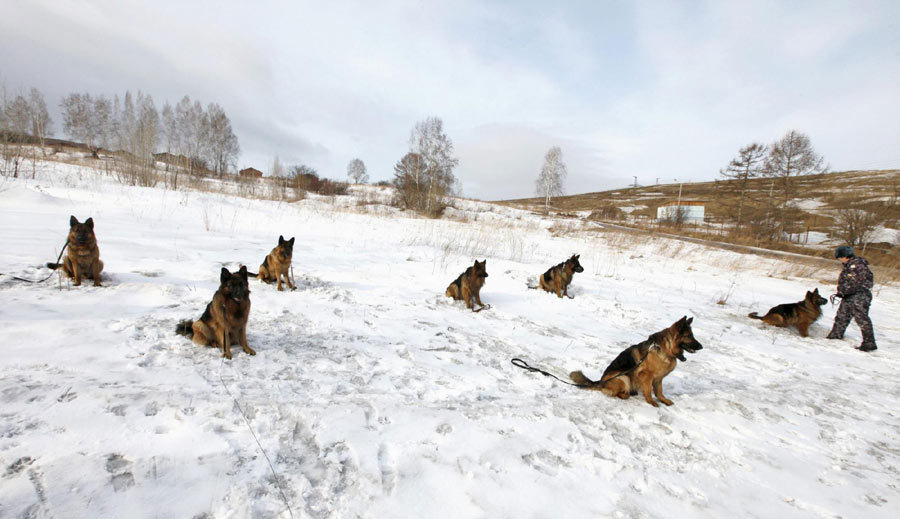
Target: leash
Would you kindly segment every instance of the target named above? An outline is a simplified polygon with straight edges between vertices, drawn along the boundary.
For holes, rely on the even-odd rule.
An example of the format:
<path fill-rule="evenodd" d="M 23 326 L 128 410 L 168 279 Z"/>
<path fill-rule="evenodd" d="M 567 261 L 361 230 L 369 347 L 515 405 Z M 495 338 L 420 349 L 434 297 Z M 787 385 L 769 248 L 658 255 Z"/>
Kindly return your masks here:
<path fill-rule="evenodd" d="M 564 380 L 549 372 L 529 365 L 523 360 L 519 358 L 510 359 L 512 364 L 520 368 L 530 372 L 536 372 L 555 379 L 559 381 L 572 386 L 589 388 L 603 385 L 610 380 L 620 376 L 629 374 L 638 368 L 644 361 L 651 351 L 656 345 L 649 348 L 635 366 L 627 370 L 602 379 L 591 384 L 578 384 Z"/>
<path fill-rule="evenodd" d="M 477 313 L 483 310 L 491 309 L 493 307 L 489 304 L 485 305 L 483 305 L 478 309 L 473 309 L 473 313 Z"/>
<path fill-rule="evenodd" d="M 271 460 L 260 442 L 240 404 L 231 392 L 224 380 L 222 373 L 222 366 L 225 360 L 222 360 L 220 364 L 219 378 L 223 387 L 231 398 L 245 422 L 251 435 L 254 439 L 259 449 L 262 453 L 268 464 L 280 493 L 283 501 L 288 511 L 291 518 L 293 519 L 293 514 L 292 509 L 280 481 L 282 478 L 277 472 L 274 467 Z"/>
<path fill-rule="evenodd" d="M 49 279 L 55 272 L 59 267 L 59 262 L 61 257 L 68 245 L 68 241 L 67 239 L 59 254 L 55 263 L 56 267 L 55 269 L 51 269 L 52 271 L 49 275 L 42 279 L 38 280 L 32 280 L 10 275 L 11 278 L 16 280 L 25 282 L 35 284 L 41 283 Z"/>
<path fill-rule="evenodd" d="M 539 373 L 545 376 L 553 378 L 562 383 L 577 387 L 593 387 L 596 385 L 600 384 L 600 381 L 596 384 L 579 384 L 564 380 L 549 372 L 529 365 L 523 360 L 519 358 L 511 358 L 511 363 L 516 366 L 527 371 Z"/>
<path fill-rule="evenodd" d="M 838 303 L 836 303 L 836 299 L 838 298 L 842 299 L 842 297 L 835 293 L 836 294 L 832 294 L 829 299 L 832 306 L 833 306 Z"/>

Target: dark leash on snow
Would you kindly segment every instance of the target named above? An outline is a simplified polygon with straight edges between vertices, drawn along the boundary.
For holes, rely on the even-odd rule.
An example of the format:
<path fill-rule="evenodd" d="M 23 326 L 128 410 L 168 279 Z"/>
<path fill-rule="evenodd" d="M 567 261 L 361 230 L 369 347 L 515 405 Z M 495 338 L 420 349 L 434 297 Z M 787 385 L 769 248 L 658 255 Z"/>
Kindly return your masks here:
<path fill-rule="evenodd" d="M 564 380 L 549 372 L 529 365 L 523 360 L 519 358 L 511 358 L 511 363 L 516 366 L 527 371 L 539 373 L 545 376 L 553 378 L 562 383 L 578 387 L 593 387 L 601 383 L 591 384 L 579 384 Z"/>
<path fill-rule="evenodd" d="M 652 346 L 640 359 L 635 366 L 625 371 L 616 373 L 608 378 L 603 378 L 590 384 L 580 384 L 571 382 L 564 380 L 549 372 L 542 369 L 530 366 L 523 360 L 519 358 L 515 358 L 511 359 L 511 363 L 515 366 L 530 372 L 535 372 L 555 379 L 561 382 L 572 386 L 588 388 L 602 386 L 607 382 L 612 379 L 620 376 L 629 374 L 635 370 L 643 363 L 650 351 L 650 350 L 657 346 Z"/>
<path fill-rule="evenodd" d="M 57 258 L 55 263 L 48 263 L 47 267 L 53 270 L 49 275 L 42 279 L 38 280 L 32 280 L 10 275 L 9 277 L 16 280 L 34 284 L 41 283 L 49 279 L 55 272 L 55 270 L 59 268 L 60 264 L 59 262 L 64 252 L 68 245 L 68 241 L 67 239 Z"/>
<path fill-rule="evenodd" d="M 237 409 L 243 418 L 251 435 L 254 439 L 260 451 L 266 460 L 274 478 L 275 483 L 281 495 L 283 501 L 288 511 L 291 518 L 293 519 L 293 512 L 285 492 L 281 484 L 282 477 L 276 471 L 272 462 L 253 429 L 247 417 L 238 401 L 231 392 L 224 380 L 222 373 L 222 367 L 224 364 L 224 355 L 220 365 L 219 376 L 221 384 L 233 401 Z M 228 331 L 223 331 L 223 341 L 222 345 L 224 349 L 225 334 Z"/>
<path fill-rule="evenodd" d="M 485 305 L 483 305 L 478 309 L 472 309 L 473 313 L 477 313 L 483 310 L 488 310 L 492 308 L 493 307 L 489 304 Z"/>

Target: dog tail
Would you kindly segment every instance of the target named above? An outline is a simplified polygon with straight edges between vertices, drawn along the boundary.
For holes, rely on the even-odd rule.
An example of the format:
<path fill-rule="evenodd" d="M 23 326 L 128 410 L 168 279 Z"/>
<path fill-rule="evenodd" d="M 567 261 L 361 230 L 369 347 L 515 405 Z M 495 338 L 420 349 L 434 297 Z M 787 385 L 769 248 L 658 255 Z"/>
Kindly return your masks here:
<path fill-rule="evenodd" d="M 569 378 L 576 384 L 582 387 L 589 389 L 600 389 L 604 384 L 600 381 L 594 381 L 585 376 L 582 371 L 574 371 L 569 374 Z"/>
<path fill-rule="evenodd" d="M 193 338 L 194 333 L 192 325 L 193 325 L 193 320 L 184 320 L 177 325 L 175 330 L 177 334 L 185 336 L 189 338 Z"/>
<path fill-rule="evenodd" d="M 749 314 L 748 313 L 748 317 L 754 319 L 762 320 L 764 318 L 759 316 L 758 316 L 757 312 L 753 312 Z"/>
<path fill-rule="evenodd" d="M 59 263 L 46 263 L 46 267 L 50 269 L 55 270 L 61 267 L 61 264 Z"/>

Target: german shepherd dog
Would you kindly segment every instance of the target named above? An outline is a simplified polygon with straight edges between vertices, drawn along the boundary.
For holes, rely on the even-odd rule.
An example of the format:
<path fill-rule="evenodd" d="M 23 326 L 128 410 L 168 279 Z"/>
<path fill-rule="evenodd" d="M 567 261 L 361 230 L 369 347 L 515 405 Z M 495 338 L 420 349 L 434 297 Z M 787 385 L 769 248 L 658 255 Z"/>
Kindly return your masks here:
<path fill-rule="evenodd" d="M 560 299 L 564 295 L 572 299 L 567 292 L 567 288 L 572 281 L 574 274 L 583 272 L 584 270 L 579 261 L 580 254 L 575 254 L 566 261 L 551 268 L 540 277 L 540 288 L 548 292 L 555 292 Z"/>
<path fill-rule="evenodd" d="M 767 324 L 780 327 L 796 326 L 802 337 L 808 337 L 809 326 L 822 315 L 821 306 L 827 304 L 828 300 L 821 296 L 816 288 L 813 292 L 807 291 L 804 300 L 796 303 L 780 304 L 770 309 L 762 318 L 755 311 L 747 315 L 751 318 L 761 320 Z"/>
<path fill-rule="evenodd" d="M 248 273 L 245 266 L 233 274 L 223 267 L 220 276 L 220 286 L 198 321 L 184 320 L 176 326 L 176 333 L 192 338 L 193 342 L 199 345 L 219 347 L 223 349 L 223 356 L 228 359 L 232 359 L 231 348 L 232 342 L 238 342 L 246 354 L 253 355 L 257 353 L 247 344 L 246 329 L 251 303 L 249 297 Z"/>
<path fill-rule="evenodd" d="M 75 216 L 70 216 L 70 228 L 67 240 L 68 252 L 63 258 L 62 263 L 47 263 L 46 266 L 51 269 L 61 269 L 69 277 L 74 279 L 74 286 L 80 286 L 82 279 L 86 277 L 94 281 L 94 286 L 101 286 L 101 275 L 104 265 L 100 259 L 99 250 L 94 230 L 94 224 L 92 218 L 88 218 L 85 222 L 80 223 Z"/>
<path fill-rule="evenodd" d="M 489 276 L 486 271 L 486 260 L 480 262 L 476 259 L 474 265 L 469 267 L 448 286 L 446 290 L 445 295 L 456 300 L 461 300 L 465 301 L 467 308 L 474 310 L 474 302 L 483 308 L 485 307 L 480 298 L 480 290 L 485 283 L 485 279 Z"/>
<path fill-rule="evenodd" d="M 283 291 L 281 278 L 284 277 L 285 281 L 290 289 L 296 289 L 290 278 L 289 271 L 292 259 L 292 252 L 295 239 L 293 236 L 290 240 L 286 240 L 280 234 L 278 244 L 264 260 L 256 274 L 249 273 L 252 277 L 256 277 L 263 282 L 270 283 L 277 282 L 277 291 Z"/>
<path fill-rule="evenodd" d="M 570 378 L 577 384 L 588 386 L 587 389 L 598 390 L 610 396 L 627 399 L 641 390 L 648 404 L 658 407 L 651 395 L 651 390 L 662 403 L 671 406 L 674 402 L 664 396 L 661 383 L 663 378 L 675 369 L 677 364 L 676 359 L 685 362 L 684 350 L 692 354 L 703 347 L 693 336 L 691 326 L 693 319 L 685 316 L 669 327 L 649 336 L 647 340 L 629 347 L 620 353 L 605 370 L 599 382 L 590 380 L 580 370 L 570 373 Z"/>

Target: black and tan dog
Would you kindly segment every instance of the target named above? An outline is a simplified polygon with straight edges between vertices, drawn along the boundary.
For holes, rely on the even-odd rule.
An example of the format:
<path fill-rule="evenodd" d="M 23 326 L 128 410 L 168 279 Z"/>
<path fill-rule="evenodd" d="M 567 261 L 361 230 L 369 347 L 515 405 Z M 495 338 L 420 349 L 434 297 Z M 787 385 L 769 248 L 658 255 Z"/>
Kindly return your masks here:
<path fill-rule="evenodd" d="M 239 343 L 246 354 L 253 355 L 257 353 L 247 344 L 246 329 L 251 304 L 249 294 L 248 273 L 246 267 L 242 267 L 238 272 L 232 273 L 223 267 L 220 276 L 220 286 L 198 321 L 184 320 L 176 326 L 176 333 L 192 338 L 193 342 L 199 345 L 219 347 L 223 349 L 223 356 L 228 359 L 232 359 L 231 348 L 232 341 Z"/>
<path fill-rule="evenodd" d="M 289 271 L 291 266 L 293 245 L 295 241 L 294 236 L 289 240 L 285 240 L 283 236 L 279 235 L 278 245 L 273 249 L 260 266 L 257 274 L 249 274 L 267 283 L 277 282 L 277 290 L 282 291 L 282 276 L 291 290 L 297 289 L 291 280 Z"/>
<path fill-rule="evenodd" d="M 601 391 L 605 394 L 623 399 L 627 399 L 641 390 L 646 401 L 653 406 L 658 407 L 651 394 L 651 389 L 662 404 L 673 405 L 672 401 L 664 396 L 661 383 L 664 377 L 674 370 L 677 364 L 676 360 L 686 361 L 683 352 L 693 353 L 702 349 L 702 345 L 693 337 L 691 326 L 693 319 L 685 316 L 669 327 L 649 336 L 647 340 L 626 349 L 619 354 L 606 369 L 599 381 L 591 381 L 580 371 L 570 372 L 570 378 L 577 384 L 585 386 L 589 389 Z"/>
<path fill-rule="evenodd" d="M 83 278 L 93 279 L 95 286 L 101 286 L 101 275 L 104 265 L 100 258 L 99 250 L 94 230 L 94 224 L 92 218 L 88 218 L 85 222 L 80 223 L 75 216 L 70 216 L 70 228 L 67 240 L 68 251 L 64 257 L 62 263 L 46 263 L 47 267 L 53 269 L 61 268 L 68 277 L 73 278 L 75 286 L 80 286 Z"/>
<path fill-rule="evenodd" d="M 485 307 L 480 298 L 480 290 L 485 283 L 485 280 L 488 276 L 486 269 L 486 260 L 480 262 L 476 259 L 474 265 L 469 267 L 448 286 L 446 290 L 445 295 L 456 300 L 461 300 L 465 301 L 467 308 L 474 309 L 474 304 L 476 303 L 483 308 Z"/>
<path fill-rule="evenodd" d="M 755 311 L 747 315 L 751 318 L 761 320 L 767 324 L 780 327 L 796 326 L 802 337 L 808 337 L 809 326 L 822 315 L 821 306 L 827 304 L 828 300 L 821 296 L 816 288 L 813 292 L 807 291 L 804 300 L 796 303 L 780 304 L 770 309 L 762 318 Z"/>
<path fill-rule="evenodd" d="M 583 272 L 584 270 L 579 261 L 580 254 L 576 254 L 564 262 L 553 267 L 540 276 L 540 288 L 549 292 L 555 292 L 560 299 L 564 296 L 573 298 L 567 294 L 567 289 L 573 278 L 574 274 Z"/>

